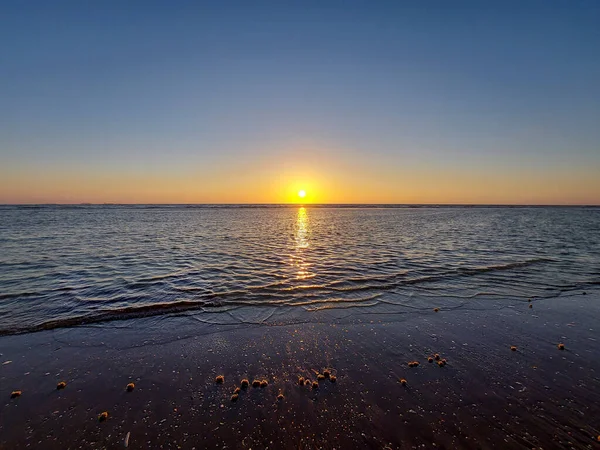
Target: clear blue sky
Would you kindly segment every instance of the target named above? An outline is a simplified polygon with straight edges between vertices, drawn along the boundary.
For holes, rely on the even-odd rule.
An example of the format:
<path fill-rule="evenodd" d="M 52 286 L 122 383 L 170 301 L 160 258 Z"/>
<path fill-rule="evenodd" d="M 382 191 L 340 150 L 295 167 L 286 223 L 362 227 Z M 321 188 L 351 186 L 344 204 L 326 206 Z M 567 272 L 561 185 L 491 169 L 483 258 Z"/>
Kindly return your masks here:
<path fill-rule="evenodd" d="M 0 196 L 0 202 L 121 201 L 259 202 L 285 200 L 287 185 L 303 186 L 303 173 L 316 201 L 414 202 L 600 203 L 600 1 L 504 1 L 326 2 L 242 1 L 238 2 L 74 1 L 8 1 L 0 5 Z"/>

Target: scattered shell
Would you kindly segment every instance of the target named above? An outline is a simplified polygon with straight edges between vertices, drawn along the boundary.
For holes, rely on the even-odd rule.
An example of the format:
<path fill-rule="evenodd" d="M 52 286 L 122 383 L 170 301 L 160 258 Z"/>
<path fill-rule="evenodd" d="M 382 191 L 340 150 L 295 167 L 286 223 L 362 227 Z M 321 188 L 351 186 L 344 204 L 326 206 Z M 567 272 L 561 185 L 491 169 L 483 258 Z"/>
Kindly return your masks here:
<path fill-rule="evenodd" d="M 234 393 L 231 397 L 231 401 L 234 402 L 238 400 L 239 396 L 237 393 Z"/>
<path fill-rule="evenodd" d="M 447 364 L 447 361 L 445 358 L 440 361 L 444 364 L 442 365 L 445 365 Z"/>
<path fill-rule="evenodd" d="M 307 386 L 312 384 L 311 380 L 310 379 L 306 379 L 305 381 L 305 385 L 307 385 Z"/>
<path fill-rule="evenodd" d="M 298 384 L 300 385 L 304 385 L 305 380 L 304 377 L 303 378 L 302 376 L 298 378 Z"/>
<path fill-rule="evenodd" d="M 435 307 L 437 308 L 434 308 L 434 312 L 439 312 L 439 308 Z"/>
<path fill-rule="evenodd" d="M 512 351 L 516 351 L 517 349 L 517 347 L 515 346 L 510 346 L 510 350 Z"/>
<path fill-rule="evenodd" d="M 532 301 L 530 297 L 528 300 L 528 302 L 531 302 Z"/>
<path fill-rule="evenodd" d="M 337 379 L 338 378 L 334 375 L 331 375 L 330 377 L 330 381 L 333 383 L 335 383 Z"/>
<path fill-rule="evenodd" d="M 253 379 L 252 386 L 255 387 L 259 387 L 261 383 L 260 380 L 255 379 L 254 381 Z"/>
<path fill-rule="evenodd" d="M 563 343 L 559 343 L 557 347 L 558 347 L 559 350 L 563 350 L 565 349 L 565 345 Z"/>
<path fill-rule="evenodd" d="M 16 391 L 12 391 L 10 398 L 11 396 L 11 400 L 12 399 L 19 397 L 22 395 L 22 391 L 18 390 Z"/>
<path fill-rule="evenodd" d="M 279 393 L 277 397 L 278 400 L 280 401 L 284 399 L 284 395 L 281 393 Z"/>
<path fill-rule="evenodd" d="M 224 377 L 223 375 L 219 375 L 215 378 L 215 382 L 218 384 L 220 384 L 224 383 Z"/>
<path fill-rule="evenodd" d="M 240 387 L 236 387 L 234 391 L 234 394 L 239 394 L 241 390 Z"/>
<path fill-rule="evenodd" d="M 314 381 L 312 384 L 312 388 L 314 389 L 318 389 L 319 385 L 317 381 Z"/>
<path fill-rule="evenodd" d="M 436 353 L 434 356 L 435 361 L 436 360 L 439 360 L 440 359 L 440 355 Z"/>
<path fill-rule="evenodd" d="M 431 363 L 433 362 L 434 358 L 430 356 L 429 358 L 428 356 L 428 362 Z"/>
<path fill-rule="evenodd" d="M 130 383 L 128 383 L 126 387 L 126 391 L 128 392 L 132 392 L 135 388 L 135 384 L 132 382 Z"/>
<path fill-rule="evenodd" d="M 323 380 L 325 379 L 325 375 L 321 374 L 318 374 L 317 376 L 317 380 Z"/>
<path fill-rule="evenodd" d="M 443 361 L 438 361 L 437 363 L 439 367 L 443 367 L 445 365 Z"/>
<path fill-rule="evenodd" d="M 109 413 L 107 411 L 103 411 L 105 412 L 100 413 L 98 417 L 98 419 L 101 423 L 102 422 L 108 419 Z"/>
<path fill-rule="evenodd" d="M 325 370 L 324 369 L 323 374 L 326 377 L 324 378 L 329 378 L 331 374 L 329 370 Z"/>
<path fill-rule="evenodd" d="M 529 305 L 530 310 L 533 306 L 532 304 L 529 304 Z"/>
<path fill-rule="evenodd" d="M 249 385 L 249 381 L 247 379 L 243 379 L 241 382 L 241 387 L 244 388 L 248 387 Z"/>
<path fill-rule="evenodd" d="M 400 378 L 400 382 L 402 385 L 406 385 L 407 384 L 407 380 L 403 378 L 401 380 Z"/>
<path fill-rule="evenodd" d="M 265 379 L 264 379 L 260 382 L 260 386 L 264 388 L 265 387 L 268 385 L 268 381 Z"/>
<path fill-rule="evenodd" d="M 60 390 L 65 388 L 66 386 L 66 382 L 62 381 L 57 384 L 57 390 Z"/>

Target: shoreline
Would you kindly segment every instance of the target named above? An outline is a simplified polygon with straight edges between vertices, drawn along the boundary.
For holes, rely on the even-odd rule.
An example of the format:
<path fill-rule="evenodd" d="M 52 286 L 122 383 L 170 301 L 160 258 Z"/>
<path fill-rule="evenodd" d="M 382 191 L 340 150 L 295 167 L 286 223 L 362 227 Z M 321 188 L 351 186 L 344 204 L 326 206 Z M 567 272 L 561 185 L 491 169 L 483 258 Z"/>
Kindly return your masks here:
<path fill-rule="evenodd" d="M 565 448 L 595 448 L 600 430 L 600 365 L 596 323 L 600 313 L 599 293 L 534 300 L 532 310 L 527 303 L 506 301 L 504 307 L 462 308 L 397 315 L 389 313 L 359 315 L 355 321 L 327 324 L 328 310 L 320 322 L 261 325 L 238 323 L 212 325 L 184 315 L 143 318 L 0 337 L 0 383 L 3 388 L 0 404 L 0 448 L 85 448 L 122 447 L 129 432 L 128 448 L 192 448 L 211 447 L 250 448 L 408 448 L 436 443 L 437 448 Z M 316 390 L 297 385 L 298 376 L 312 377 L 328 367 L 337 377 L 337 383 L 323 381 Z M 267 388 L 248 388 L 235 403 L 229 397 L 242 378 L 269 380 Z M 448 365 L 441 368 L 425 359 L 435 352 L 448 359 Z M 97 415 L 108 410 L 110 419 L 100 424 Z M 9 399 L 12 390 L 23 390 L 21 398 Z M 222 385 L 214 384 L 217 374 L 226 377 Z M 59 380 L 67 383 L 65 390 L 55 390 Z M 124 390 L 128 382 L 135 382 L 134 392 Z M 420 361 L 418 368 L 408 368 L 408 361 Z M 556 347 L 561 341 L 567 347 L 563 352 Z"/>

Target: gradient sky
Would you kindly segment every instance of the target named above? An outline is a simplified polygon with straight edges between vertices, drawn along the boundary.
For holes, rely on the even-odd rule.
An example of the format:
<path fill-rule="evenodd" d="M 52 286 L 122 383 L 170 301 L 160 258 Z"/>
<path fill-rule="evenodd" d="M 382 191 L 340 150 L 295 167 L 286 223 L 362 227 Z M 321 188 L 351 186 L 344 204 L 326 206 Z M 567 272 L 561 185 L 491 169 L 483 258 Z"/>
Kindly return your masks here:
<path fill-rule="evenodd" d="M 340 203 L 491 203 L 600 204 L 600 1 L 382 1 L 296 2 L 274 1 L 204 2 L 7 0 L 0 5 L 0 203 L 262 203 L 295 201 L 298 189 L 307 189 L 307 202 Z"/>

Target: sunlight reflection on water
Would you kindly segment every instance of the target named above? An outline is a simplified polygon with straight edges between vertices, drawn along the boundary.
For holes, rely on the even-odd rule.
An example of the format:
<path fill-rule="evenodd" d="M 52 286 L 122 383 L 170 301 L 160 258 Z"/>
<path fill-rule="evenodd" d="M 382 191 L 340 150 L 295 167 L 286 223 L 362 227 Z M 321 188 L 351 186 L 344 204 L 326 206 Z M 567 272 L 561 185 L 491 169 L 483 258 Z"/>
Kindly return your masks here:
<path fill-rule="evenodd" d="M 206 315 L 209 307 L 212 320 L 230 320 L 229 309 L 247 305 L 265 307 L 256 313 L 245 308 L 245 320 L 263 320 L 277 310 L 273 320 L 284 321 L 305 309 L 360 307 L 364 313 L 429 310 L 433 304 L 444 308 L 468 306 L 473 300 L 520 299 L 548 297 L 597 288 L 600 263 L 600 208 L 378 208 L 139 206 L 42 207 L 0 207 L 0 330 L 30 330 L 41 324 L 71 324 L 76 317 L 88 321 L 193 310 Z"/>
<path fill-rule="evenodd" d="M 309 219 L 307 211 L 305 207 L 300 207 L 298 210 L 295 226 L 295 250 L 291 257 L 292 263 L 297 269 L 297 279 L 303 280 L 315 276 L 308 271 L 310 265 L 305 257 L 305 252 L 307 252 L 310 246 L 309 241 L 310 230 L 309 227 Z"/>

